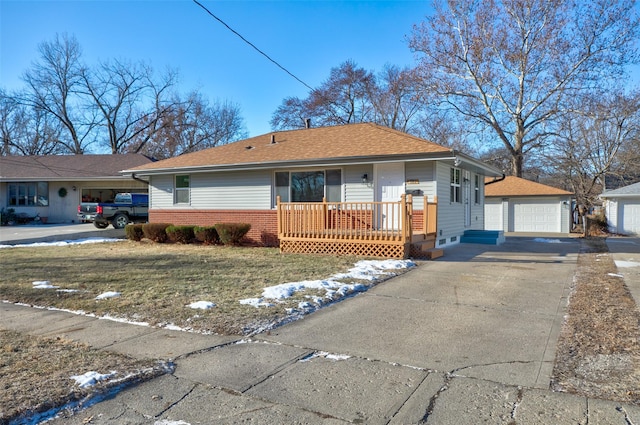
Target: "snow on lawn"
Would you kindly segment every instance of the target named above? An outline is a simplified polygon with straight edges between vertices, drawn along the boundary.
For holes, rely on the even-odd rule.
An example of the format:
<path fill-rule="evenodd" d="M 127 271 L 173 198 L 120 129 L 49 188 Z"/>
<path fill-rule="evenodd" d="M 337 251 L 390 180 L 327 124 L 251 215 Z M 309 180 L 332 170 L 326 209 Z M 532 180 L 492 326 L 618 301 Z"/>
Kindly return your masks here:
<path fill-rule="evenodd" d="M 112 371 L 108 374 L 101 374 L 95 371 L 91 371 L 83 374 L 82 375 L 72 376 L 69 378 L 76 381 L 76 382 L 80 388 L 86 388 L 91 387 L 95 385 L 99 382 L 110 378 L 116 375 L 116 371 Z"/>
<path fill-rule="evenodd" d="M 119 242 L 124 241 L 124 239 L 110 238 L 104 238 L 94 237 L 92 238 L 87 238 L 74 240 L 70 240 L 49 242 L 40 242 L 27 244 L 5 245 L 0 245 L 0 249 L 9 248 L 20 248 L 43 247 L 49 247 L 56 246 L 61 247 L 66 246 L 87 244 L 98 243 L 106 243 Z"/>
<path fill-rule="evenodd" d="M 346 273 L 336 274 L 326 279 L 286 283 L 264 288 L 262 297 L 240 300 L 241 304 L 251 305 L 255 307 L 270 307 L 276 305 L 268 300 L 281 301 L 291 297 L 297 292 L 312 289 L 325 291 L 325 297 L 306 297 L 311 301 L 299 303 L 298 308 L 305 310 L 313 309 L 325 303 L 325 300 L 333 301 L 353 293 L 366 291 L 369 286 L 359 283 L 344 283 L 338 280 L 354 279 L 374 282 L 386 277 L 396 275 L 395 270 L 411 268 L 416 264 L 410 260 L 361 260 Z"/>
<path fill-rule="evenodd" d="M 121 296 L 121 292 L 109 291 L 107 292 L 105 292 L 99 295 L 94 299 L 99 300 L 100 300 L 119 297 Z"/>
<path fill-rule="evenodd" d="M 60 287 L 51 285 L 50 281 L 33 281 L 32 284 L 34 289 L 56 289 Z"/>
<path fill-rule="evenodd" d="M 197 301 L 199 302 L 194 302 L 188 305 L 187 307 L 194 309 L 198 309 L 207 310 L 216 307 L 216 304 L 212 302 L 208 301 Z"/>

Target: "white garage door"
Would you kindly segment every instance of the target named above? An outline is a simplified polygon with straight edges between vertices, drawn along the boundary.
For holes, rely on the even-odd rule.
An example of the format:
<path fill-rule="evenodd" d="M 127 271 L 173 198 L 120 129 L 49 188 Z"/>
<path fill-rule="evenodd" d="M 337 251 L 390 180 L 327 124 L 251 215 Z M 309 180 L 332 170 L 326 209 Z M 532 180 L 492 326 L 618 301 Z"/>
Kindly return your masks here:
<path fill-rule="evenodd" d="M 513 207 L 513 228 L 515 232 L 561 232 L 561 210 L 560 203 L 556 200 L 514 200 Z"/>
<path fill-rule="evenodd" d="M 632 202 L 628 201 L 624 203 L 621 203 L 619 207 L 619 214 L 622 214 L 622 227 L 620 230 L 621 233 L 626 234 L 640 234 L 640 202 L 638 201 Z"/>
<path fill-rule="evenodd" d="M 502 201 L 493 201 L 485 200 L 485 230 L 503 230 L 503 208 Z"/>

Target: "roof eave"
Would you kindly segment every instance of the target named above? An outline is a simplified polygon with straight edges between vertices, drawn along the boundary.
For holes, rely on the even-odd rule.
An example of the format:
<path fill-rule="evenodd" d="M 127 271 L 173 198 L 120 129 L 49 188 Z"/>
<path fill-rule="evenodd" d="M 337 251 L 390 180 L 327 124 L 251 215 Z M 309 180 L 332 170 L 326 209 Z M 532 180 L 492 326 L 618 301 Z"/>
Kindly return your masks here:
<path fill-rule="evenodd" d="M 124 170 L 120 172 L 129 175 L 133 174 L 140 176 L 182 172 L 196 173 L 201 172 L 220 172 L 225 171 L 252 170 L 317 166 L 319 167 L 328 166 L 336 166 L 369 163 L 376 163 L 400 161 L 414 161 L 427 160 L 431 161 L 440 160 L 455 160 L 450 151 L 443 151 L 441 152 L 389 155 L 346 157 L 316 159 L 262 162 L 213 165 L 174 167 L 147 169 L 134 169 Z"/>

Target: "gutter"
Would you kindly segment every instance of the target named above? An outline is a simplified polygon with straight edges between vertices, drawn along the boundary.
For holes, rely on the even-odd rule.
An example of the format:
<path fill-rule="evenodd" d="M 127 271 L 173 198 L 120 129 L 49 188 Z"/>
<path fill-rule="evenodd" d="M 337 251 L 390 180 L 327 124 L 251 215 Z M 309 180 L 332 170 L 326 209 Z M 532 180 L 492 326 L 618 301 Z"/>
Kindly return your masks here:
<path fill-rule="evenodd" d="M 150 184 L 149 181 L 142 179 L 136 176 L 135 173 L 132 173 L 131 176 L 133 180 L 141 182 L 148 186 Z"/>
<path fill-rule="evenodd" d="M 504 173 L 503 173 L 501 177 L 497 177 L 492 180 L 493 181 L 485 182 L 485 186 L 499 182 L 505 180 L 506 176 Z"/>

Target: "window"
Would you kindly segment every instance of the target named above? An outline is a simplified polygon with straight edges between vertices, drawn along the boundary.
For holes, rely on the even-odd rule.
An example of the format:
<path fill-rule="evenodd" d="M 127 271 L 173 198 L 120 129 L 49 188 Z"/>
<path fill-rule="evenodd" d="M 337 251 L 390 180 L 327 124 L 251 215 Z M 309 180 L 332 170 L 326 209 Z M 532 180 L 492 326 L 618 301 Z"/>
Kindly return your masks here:
<path fill-rule="evenodd" d="M 322 202 L 324 197 L 331 202 L 341 202 L 341 196 L 342 180 L 340 169 L 324 170 L 298 172 L 275 172 L 275 192 L 276 196 L 280 196 L 281 202 Z"/>
<path fill-rule="evenodd" d="M 48 182 L 35 182 L 31 183 L 8 183 L 8 206 L 48 206 Z"/>
<path fill-rule="evenodd" d="M 460 183 L 461 177 L 461 170 L 453 168 L 452 167 L 450 177 L 450 203 L 461 203 L 461 187 Z"/>
<path fill-rule="evenodd" d="M 476 174 L 475 176 L 474 185 L 474 196 L 475 202 L 476 204 L 480 204 L 480 176 Z"/>
<path fill-rule="evenodd" d="M 189 204 L 190 200 L 190 175 L 175 175 L 175 198 L 174 202 L 177 204 Z"/>

